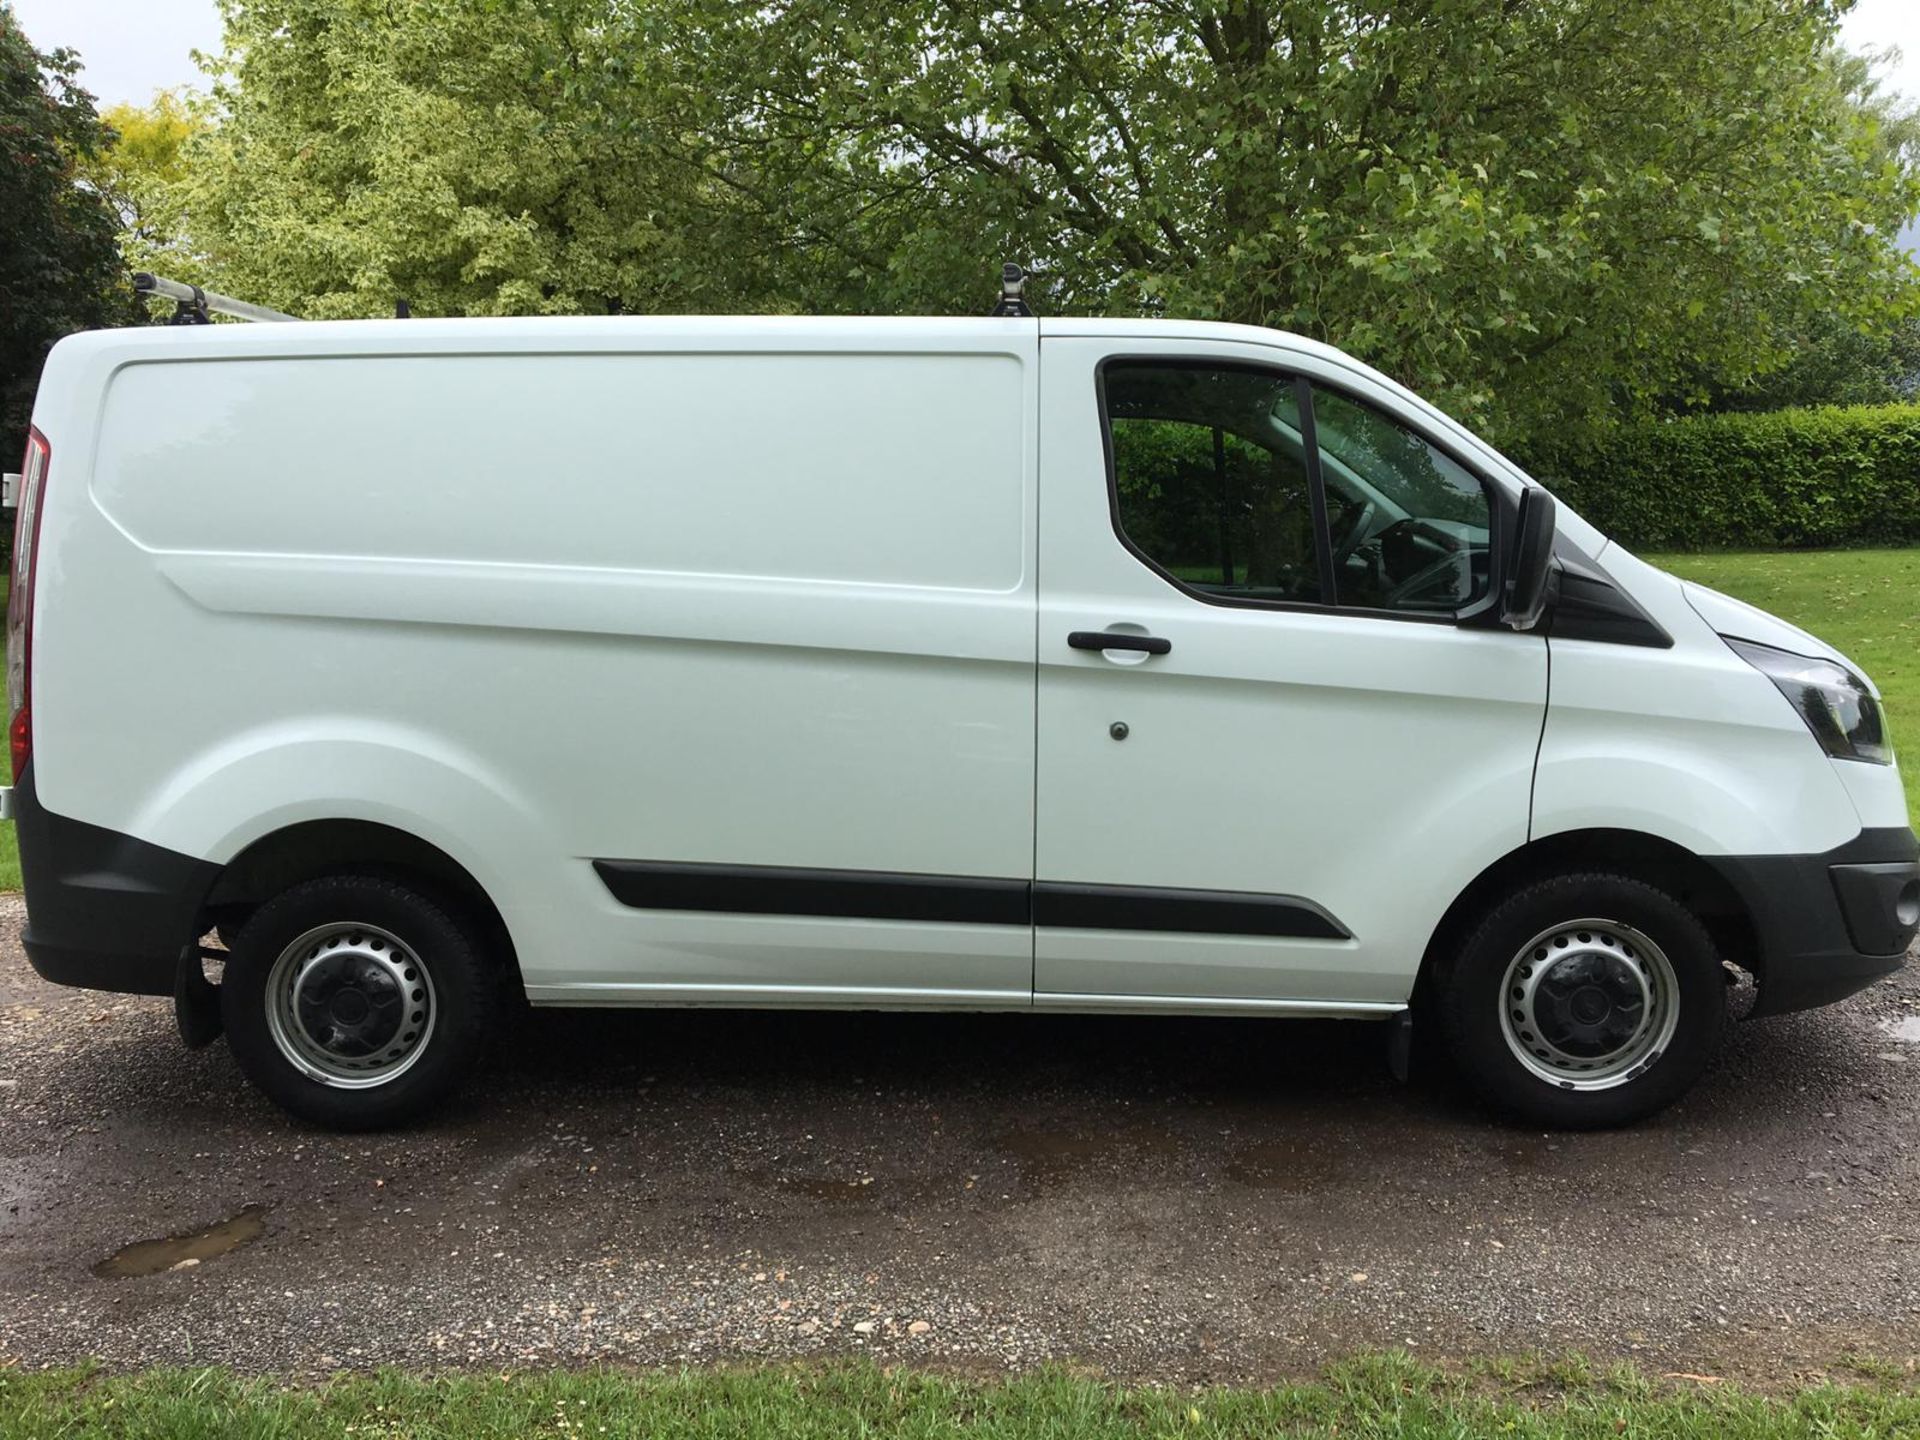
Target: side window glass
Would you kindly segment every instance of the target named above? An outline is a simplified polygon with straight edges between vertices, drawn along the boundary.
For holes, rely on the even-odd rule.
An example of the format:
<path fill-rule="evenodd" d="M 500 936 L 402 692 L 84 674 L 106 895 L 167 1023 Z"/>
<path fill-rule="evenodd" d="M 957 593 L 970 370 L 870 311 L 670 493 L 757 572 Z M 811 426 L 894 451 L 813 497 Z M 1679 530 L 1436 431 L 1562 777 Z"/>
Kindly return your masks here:
<path fill-rule="evenodd" d="M 1338 602 L 1343 605 L 1418 612 L 1453 612 L 1485 596 L 1489 583 L 1491 505 L 1482 482 L 1424 439 L 1377 411 L 1335 390 L 1313 387 L 1313 413 L 1332 540 Z"/>
<path fill-rule="evenodd" d="M 1112 362 L 1104 372 L 1104 396 L 1120 530 L 1134 551 L 1188 588 L 1229 598 L 1303 602 L 1322 601 L 1310 493 L 1292 380 L 1259 371 L 1141 361 Z"/>

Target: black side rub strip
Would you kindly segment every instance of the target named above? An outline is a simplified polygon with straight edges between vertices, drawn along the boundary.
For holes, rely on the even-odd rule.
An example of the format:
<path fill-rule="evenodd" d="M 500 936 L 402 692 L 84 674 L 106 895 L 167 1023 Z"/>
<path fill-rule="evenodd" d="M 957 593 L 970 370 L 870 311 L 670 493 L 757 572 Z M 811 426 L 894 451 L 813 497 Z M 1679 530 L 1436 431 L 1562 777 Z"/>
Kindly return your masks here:
<path fill-rule="evenodd" d="M 595 860 L 594 867 L 617 901 L 634 908 L 736 913 L 1027 926 L 1030 914 L 1029 886 L 1026 881 L 849 870 L 662 862 Z"/>
<path fill-rule="evenodd" d="M 1299 897 L 1242 892 L 1043 882 L 1034 885 L 1034 924 L 1044 928 L 1070 928 L 1331 939 L 1350 939 L 1350 932 L 1319 906 Z"/>
<path fill-rule="evenodd" d="M 849 870 L 596 859 L 593 866 L 612 895 L 625 906 L 643 909 L 957 923 L 1331 939 L 1351 938 L 1349 932 L 1315 903 L 1297 897 L 1224 891 L 1115 886 Z"/>

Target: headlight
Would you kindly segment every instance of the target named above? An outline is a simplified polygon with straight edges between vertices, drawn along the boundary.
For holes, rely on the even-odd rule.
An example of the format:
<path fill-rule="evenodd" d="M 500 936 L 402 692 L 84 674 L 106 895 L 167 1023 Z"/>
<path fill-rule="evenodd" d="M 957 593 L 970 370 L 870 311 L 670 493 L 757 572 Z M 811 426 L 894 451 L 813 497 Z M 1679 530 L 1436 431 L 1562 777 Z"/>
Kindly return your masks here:
<path fill-rule="evenodd" d="M 1833 661 L 1808 657 L 1744 640 L 1722 636 L 1731 649 L 1771 679 L 1804 720 L 1828 754 L 1836 758 L 1883 764 L 1892 764 L 1892 751 L 1886 735 L 1880 706 L 1860 677 Z"/>

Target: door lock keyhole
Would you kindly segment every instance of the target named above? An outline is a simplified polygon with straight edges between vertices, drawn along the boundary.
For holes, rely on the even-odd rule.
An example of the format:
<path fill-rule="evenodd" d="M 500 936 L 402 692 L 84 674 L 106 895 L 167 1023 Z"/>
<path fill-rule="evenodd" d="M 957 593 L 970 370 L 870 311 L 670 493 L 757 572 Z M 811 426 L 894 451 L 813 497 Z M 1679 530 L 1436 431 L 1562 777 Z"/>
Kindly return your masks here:
<path fill-rule="evenodd" d="M 1129 725 L 1122 721 L 1114 721 L 1109 728 L 1109 734 L 1114 741 L 1125 741 L 1130 733 Z"/>

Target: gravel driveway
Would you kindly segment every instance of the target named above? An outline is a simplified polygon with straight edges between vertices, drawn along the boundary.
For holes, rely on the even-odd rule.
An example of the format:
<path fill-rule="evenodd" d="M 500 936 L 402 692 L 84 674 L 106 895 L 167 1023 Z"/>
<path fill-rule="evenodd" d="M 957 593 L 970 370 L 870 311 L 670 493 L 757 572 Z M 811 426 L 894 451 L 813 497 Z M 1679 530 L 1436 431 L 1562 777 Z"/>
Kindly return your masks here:
<path fill-rule="evenodd" d="M 10 938 L 0 943 L 0 1364 L 204 1362 L 295 1374 L 385 1363 L 430 1367 L 808 1357 L 870 1350 L 885 1359 L 974 1369 L 1068 1361 L 1131 1377 L 1238 1380 L 1298 1372 L 1354 1348 L 1404 1344 L 1433 1359 L 1563 1346 L 1655 1367 L 1787 1382 L 1867 1353 L 1909 1364 L 1920 1349 L 1920 979 L 1911 971 L 1831 1010 L 1743 1026 L 1700 1093 L 1664 1118 L 1623 1133 L 1543 1136 L 1482 1115 L 1442 1077 L 1387 1078 L 1381 1029 L 1334 1023 L 1022 1017 L 545 1012 L 525 1020 L 466 1099 L 428 1129 L 340 1138 L 290 1123 L 243 1084 L 222 1045 L 191 1054 L 177 1043 L 167 1002 L 62 990 L 39 982 Z M 0 899 L 0 935 L 17 935 L 20 906 Z M 207 1229 L 173 1247 L 124 1248 Z"/>

